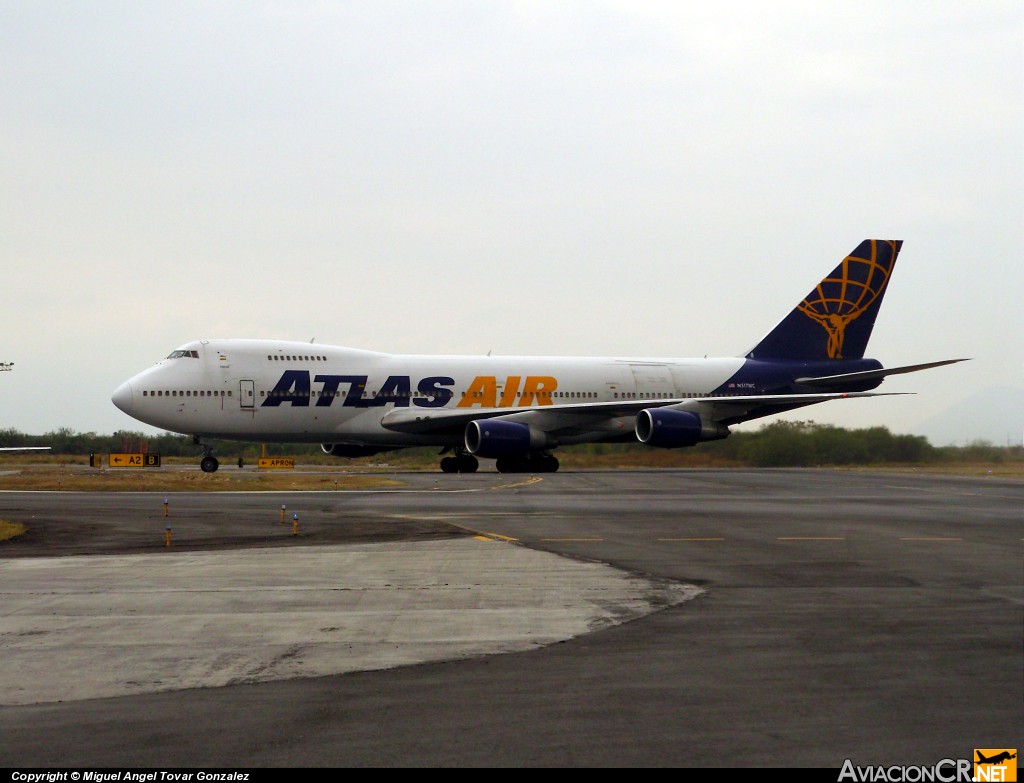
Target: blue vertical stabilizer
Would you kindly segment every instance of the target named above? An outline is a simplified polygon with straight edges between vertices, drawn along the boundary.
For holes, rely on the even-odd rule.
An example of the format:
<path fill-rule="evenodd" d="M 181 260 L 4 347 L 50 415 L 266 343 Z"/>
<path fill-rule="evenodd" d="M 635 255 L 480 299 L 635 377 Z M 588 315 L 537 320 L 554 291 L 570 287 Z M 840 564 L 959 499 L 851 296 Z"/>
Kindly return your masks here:
<path fill-rule="evenodd" d="M 902 244 L 900 240 L 868 240 L 864 241 L 807 295 L 786 318 L 777 325 L 746 357 L 752 359 L 813 361 L 863 358 L 870 335 L 897 257 Z"/>

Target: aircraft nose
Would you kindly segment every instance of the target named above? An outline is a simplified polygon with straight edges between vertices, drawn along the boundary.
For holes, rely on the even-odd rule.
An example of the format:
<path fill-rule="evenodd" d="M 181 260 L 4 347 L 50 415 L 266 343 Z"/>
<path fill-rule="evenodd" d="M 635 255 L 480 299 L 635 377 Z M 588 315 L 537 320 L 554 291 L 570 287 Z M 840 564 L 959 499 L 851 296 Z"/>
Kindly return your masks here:
<path fill-rule="evenodd" d="M 113 404 L 127 414 L 131 415 L 133 408 L 133 389 L 131 383 L 126 381 L 116 388 L 111 397 Z"/>

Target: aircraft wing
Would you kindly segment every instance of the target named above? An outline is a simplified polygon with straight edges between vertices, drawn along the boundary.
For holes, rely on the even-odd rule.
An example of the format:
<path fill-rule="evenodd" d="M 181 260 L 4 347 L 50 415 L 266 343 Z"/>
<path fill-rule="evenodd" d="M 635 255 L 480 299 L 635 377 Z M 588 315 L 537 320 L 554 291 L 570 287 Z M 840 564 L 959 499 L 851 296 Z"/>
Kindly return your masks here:
<path fill-rule="evenodd" d="M 578 427 L 589 421 L 601 421 L 634 415 L 644 409 L 658 407 L 698 413 L 713 422 L 729 425 L 807 405 L 833 400 L 893 395 L 897 393 L 850 392 L 813 394 L 722 396 L 714 397 L 668 399 L 624 400 L 605 402 L 547 405 L 528 408 L 420 409 L 393 409 L 382 417 L 381 426 L 394 431 L 413 434 L 434 433 L 459 433 L 470 421 L 497 418 L 532 425 L 548 433 L 564 428 Z"/>
<path fill-rule="evenodd" d="M 686 400 L 679 404 L 671 405 L 673 409 L 693 412 L 699 414 L 708 421 L 728 426 L 822 402 L 833 400 L 883 396 L 894 396 L 909 393 L 890 392 L 886 393 L 868 392 L 846 392 L 840 393 L 774 395 L 748 395 L 698 398 Z"/>

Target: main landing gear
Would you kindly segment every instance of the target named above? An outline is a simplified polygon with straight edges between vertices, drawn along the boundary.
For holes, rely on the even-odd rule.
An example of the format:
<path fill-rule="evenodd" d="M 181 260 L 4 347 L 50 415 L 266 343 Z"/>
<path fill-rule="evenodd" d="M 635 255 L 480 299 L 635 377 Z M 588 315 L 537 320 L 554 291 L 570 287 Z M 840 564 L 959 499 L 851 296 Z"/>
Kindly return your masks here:
<path fill-rule="evenodd" d="M 477 459 L 463 450 L 457 449 L 454 456 L 444 457 L 440 463 L 441 470 L 446 473 L 475 473 L 480 465 Z"/>
<path fill-rule="evenodd" d="M 194 442 L 202 447 L 203 451 L 203 456 L 200 462 L 200 467 L 203 472 L 208 473 L 212 473 L 217 471 L 219 467 L 219 461 L 213 455 L 213 447 L 206 443 L 195 437 Z"/>
<path fill-rule="evenodd" d="M 556 472 L 559 467 L 559 460 L 551 454 L 543 453 L 534 453 L 520 457 L 504 457 L 496 460 L 496 469 L 503 473 L 533 473 Z"/>

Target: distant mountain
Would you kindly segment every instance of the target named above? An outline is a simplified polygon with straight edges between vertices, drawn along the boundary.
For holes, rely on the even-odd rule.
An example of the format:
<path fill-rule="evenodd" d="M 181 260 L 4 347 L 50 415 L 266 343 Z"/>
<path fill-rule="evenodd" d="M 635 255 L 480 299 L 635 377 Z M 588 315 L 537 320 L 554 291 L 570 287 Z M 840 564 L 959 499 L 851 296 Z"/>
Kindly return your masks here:
<path fill-rule="evenodd" d="M 925 436 L 934 446 L 963 445 L 982 440 L 991 442 L 994 446 L 1021 445 L 1024 434 L 1024 389 L 1009 387 L 984 389 L 945 411 L 921 422 L 909 430 L 911 434 Z"/>

